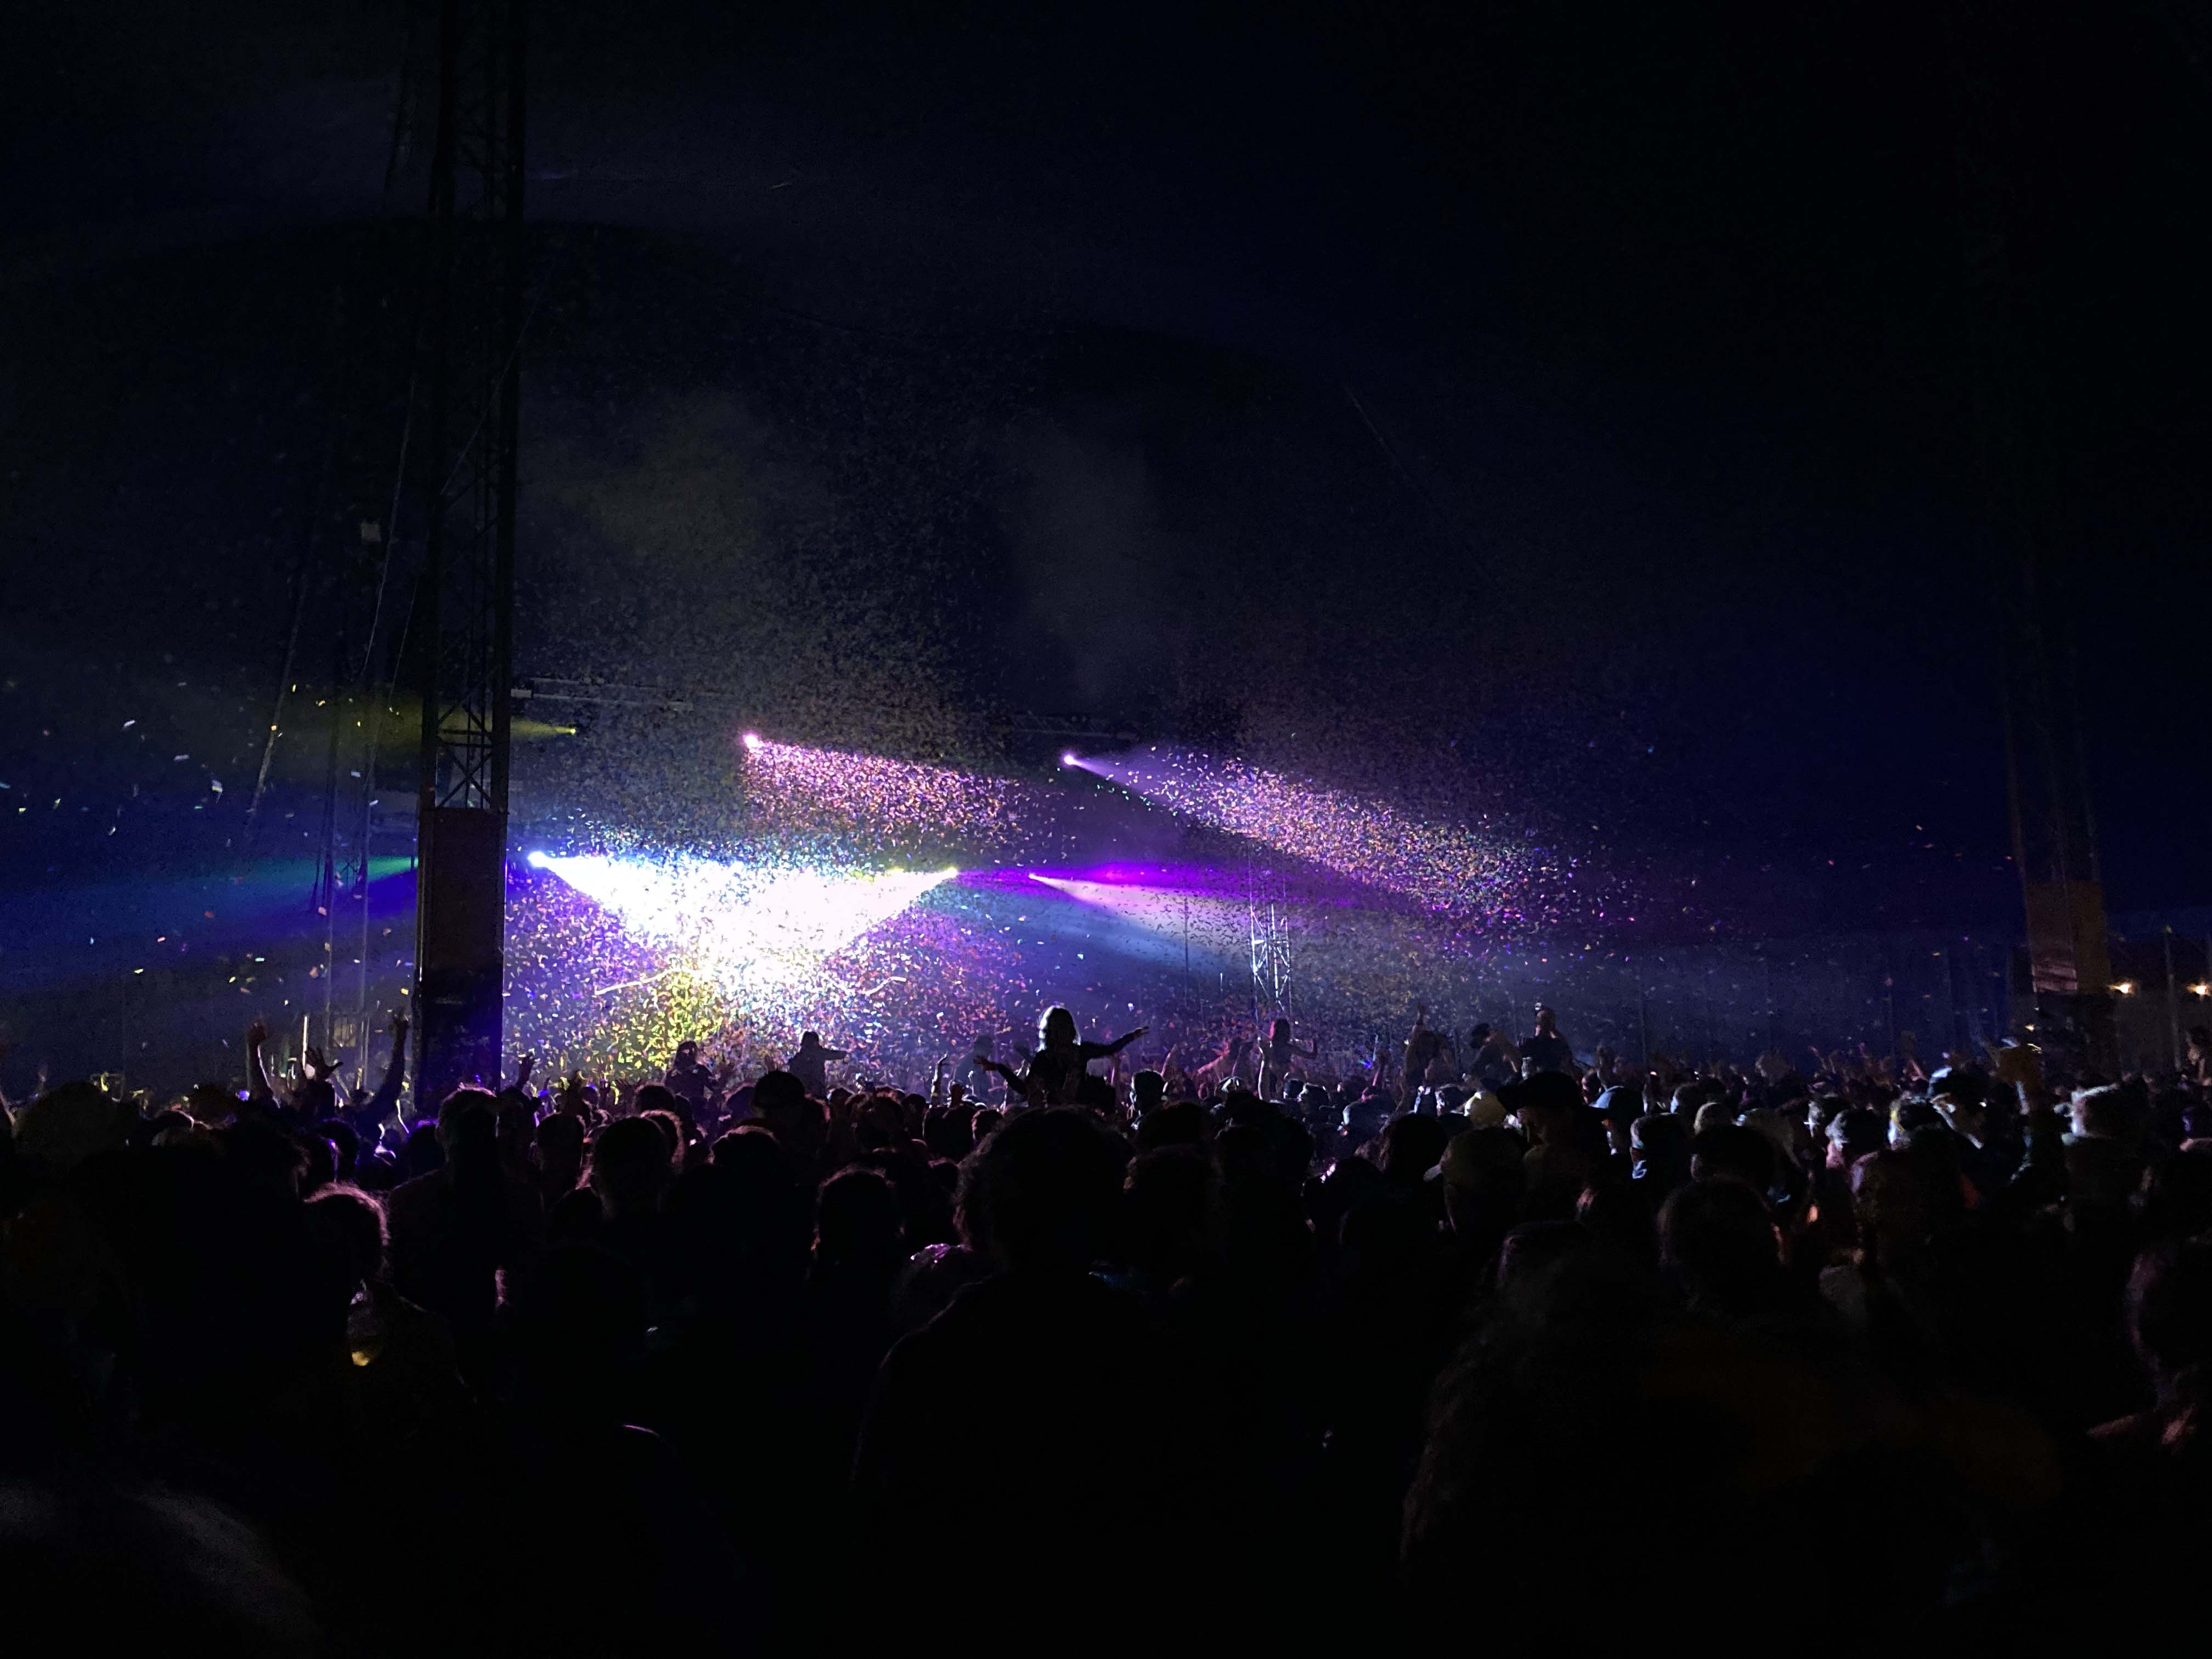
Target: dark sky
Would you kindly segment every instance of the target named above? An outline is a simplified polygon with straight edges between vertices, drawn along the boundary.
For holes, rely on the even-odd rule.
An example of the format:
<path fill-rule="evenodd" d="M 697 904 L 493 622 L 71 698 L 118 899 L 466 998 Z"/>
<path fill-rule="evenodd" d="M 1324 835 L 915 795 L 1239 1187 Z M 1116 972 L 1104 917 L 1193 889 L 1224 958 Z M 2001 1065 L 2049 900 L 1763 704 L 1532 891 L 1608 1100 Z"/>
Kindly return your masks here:
<path fill-rule="evenodd" d="M 1279 9 L 1192 5 L 710 7 L 550 3 L 535 20 L 531 161 L 538 303 L 528 354 L 520 671 L 750 687 L 800 735 L 915 747 L 955 744 L 993 706 L 1198 717 L 1335 781 L 1493 806 L 1584 842 L 1638 881 L 1698 887 L 1699 914 L 1743 931 L 2005 921 L 2010 914 L 1993 669 L 1997 638 L 1966 384 L 1954 88 L 1974 38 L 1942 6 L 1526 3 Z M 9 55 L 0 270 L 9 661 L 0 767 L 15 795 L 85 806 L 79 825 L 0 811 L 0 852 L 36 884 L 115 878 L 205 833 L 171 769 L 216 756 L 232 805 L 276 678 L 315 462 L 349 398 L 392 264 L 380 198 L 404 15 L 396 5 L 117 4 L 45 8 Z M 2200 35 L 2181 7 L 2010 8 L 2001 74 L 2023 117 L 2007 144 L 2034 281 L 2108 881 L 2116 908 L 2203 901 L 2211 781 L 2192 763 L 2203 692 L 2207 100 Z M 331 628 L 355 629 L 373 557 L 322 565 Z M 168 721 L 157 761 L 109 752 L 141 706 Z M 354 309 L 349 359 L 330 319 L 337 289 Z"/>

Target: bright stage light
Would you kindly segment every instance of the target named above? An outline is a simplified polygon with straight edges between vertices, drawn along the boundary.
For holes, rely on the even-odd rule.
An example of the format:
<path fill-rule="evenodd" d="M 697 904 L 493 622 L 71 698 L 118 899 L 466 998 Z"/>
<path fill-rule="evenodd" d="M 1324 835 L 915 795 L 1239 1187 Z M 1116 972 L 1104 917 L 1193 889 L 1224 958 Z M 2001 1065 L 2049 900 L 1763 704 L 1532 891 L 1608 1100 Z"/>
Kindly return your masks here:
<path fill-rule="evenodd" d="M 1079 757 L 1073 750 L 1064 751 L 1060 758 L 1060 765 L 1065 768 L 1077 768 L 1080 763 Z"/>
<path fill-rule="evenodd" d="M 682 964 L 733 991 L 778 990 L 805 979 L 837 952 L 902 912 L 930 890 L 957 874 L 953 868 L 848 874 L 814 868 L 751 866 L 678 854 L 665 859 L 600 856 L 544 857 L 541 866 L 617 916 L 627 931 L 677 954 Z"/>
<path fill-rule="evenodd" d="M 763 746 L 763 741 L 757 732 L 747 732 L 742 734 L 741 741 L 747 750 L 757 753 Z"/>
<path fill-rule="evenodd" d="M 526 863 L 532 868 L 544 868 L 548 867 L 550 861 L 547 854 L 540 851 L 532 850 L 526 855 Z"/>
<path fill-rule="evenodd" d="M 1180 938 L 1194 930 L 1203 936 L 1235 933 L 1240 945 L 1245 943 L 1249 907 L 1246 900 L 1224 892 L 1200 874 L 1177 880 L 1175 872 L 1163 872 L 1156 880 L 1096 879 L 1079 875 L 1061 876 L 1030 872 L 1030 878 L 1073 900 L 1148 933 Z"/>

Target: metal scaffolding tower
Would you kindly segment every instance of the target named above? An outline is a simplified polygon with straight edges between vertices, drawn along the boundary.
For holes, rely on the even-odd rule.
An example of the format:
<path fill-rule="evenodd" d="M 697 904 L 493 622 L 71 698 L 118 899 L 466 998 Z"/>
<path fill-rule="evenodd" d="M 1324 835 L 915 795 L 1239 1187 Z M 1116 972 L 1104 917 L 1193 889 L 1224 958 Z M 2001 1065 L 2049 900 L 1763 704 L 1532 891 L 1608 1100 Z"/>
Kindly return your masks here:
<path fill-rule="evenodd" d="M 1962 220 L 1968 375 L 1983 489 L 1983 532 L 1996 584 L 2003 634 L 2000 666 L 2011 838 L 2023 896 L 2036 1037 L 2101 1069 L 2117 1064 L 2117 1045 L 2106 918 L 2081 714 L 2068 574 L 2077 562 L 2064 504 L 2058 492 L 2057 414 L 2045 364 L 2045 321 L 2033 203 L 2025 161 L 2031 117 L 2023 65 L 2039 46 L 1999 0 L 1952 0 L 1957 168 Z"/>
<path fill-rule="evenodd" d="M 1249 958 L 1255 1032 L 1263 1032 L 1274 1018 L 1291 1016 L 1293 983 L 1290 908 L 1285 887 L 1273 871 L 1261 871 L 1248 859 L 1245 880 L 1249 927 Z"/>
<path fill-rule="evenodd" d="M 428 487 L 425 563 L 413 626 L 422 644 L 422 713 L 418 805 L 417 929 L 414 994 L 417 1100 L 426 1110 L 452 1088 L 477 1077 L 495 1086 L 501 1070 L 505 860 L 507 819 L 514 551 L 520 338 L 526 253 L 524 230 L 525 0 L 439 0 L 435 137 L 429 189 L 428 333 L 430 354 L 425 448 Z"/>

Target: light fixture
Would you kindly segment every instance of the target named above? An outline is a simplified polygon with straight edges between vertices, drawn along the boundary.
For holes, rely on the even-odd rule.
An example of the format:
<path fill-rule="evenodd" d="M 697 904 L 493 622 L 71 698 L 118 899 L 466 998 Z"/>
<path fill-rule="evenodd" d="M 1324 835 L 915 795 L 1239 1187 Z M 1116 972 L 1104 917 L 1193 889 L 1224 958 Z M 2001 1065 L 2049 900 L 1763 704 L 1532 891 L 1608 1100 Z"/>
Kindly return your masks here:
<path fill-rule="evenodd" d="M 742 744 L 748 751 L 758 751 L 763 746 L 763 740 L 757 732 L 747 732 L 742 734 Z"/>
<path fill-rule="evenodd" d="M 2212 982 L 2199 981 L 2189 987 L 2191 994 L 2200 998 L 2212 997 Z"/>
<path fill-rule="evenodd" d="M 2115 981 L 2112 988 L 2116 994 L 2122 996 L 2132 995 L 2136 988 L 2132 981 Z"/>
<path fill-rule="evenodd" d="M 1060 764 L 1065 768 L 1075 768 L 1079 764 L 1079 758 L 1073 750 L 1064 751 L 1060 758 Z"/>

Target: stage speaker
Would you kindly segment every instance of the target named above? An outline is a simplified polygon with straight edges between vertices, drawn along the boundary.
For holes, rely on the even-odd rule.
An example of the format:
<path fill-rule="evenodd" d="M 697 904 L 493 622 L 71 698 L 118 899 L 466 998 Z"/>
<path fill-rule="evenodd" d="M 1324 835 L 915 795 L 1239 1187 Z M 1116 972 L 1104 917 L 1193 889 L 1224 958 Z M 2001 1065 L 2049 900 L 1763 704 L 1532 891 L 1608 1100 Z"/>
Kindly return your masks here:
<path fill-rule="evenodd" d="M 413 1009 L 416 1037 L 416 1095 L 417 1114 L 431 1115 L 452 1089 L 477 1081 L 495 1091 L 501 1085 L 506 815 L 481 808 L 430 808 L 419 835 L 417 944 Z"/>

